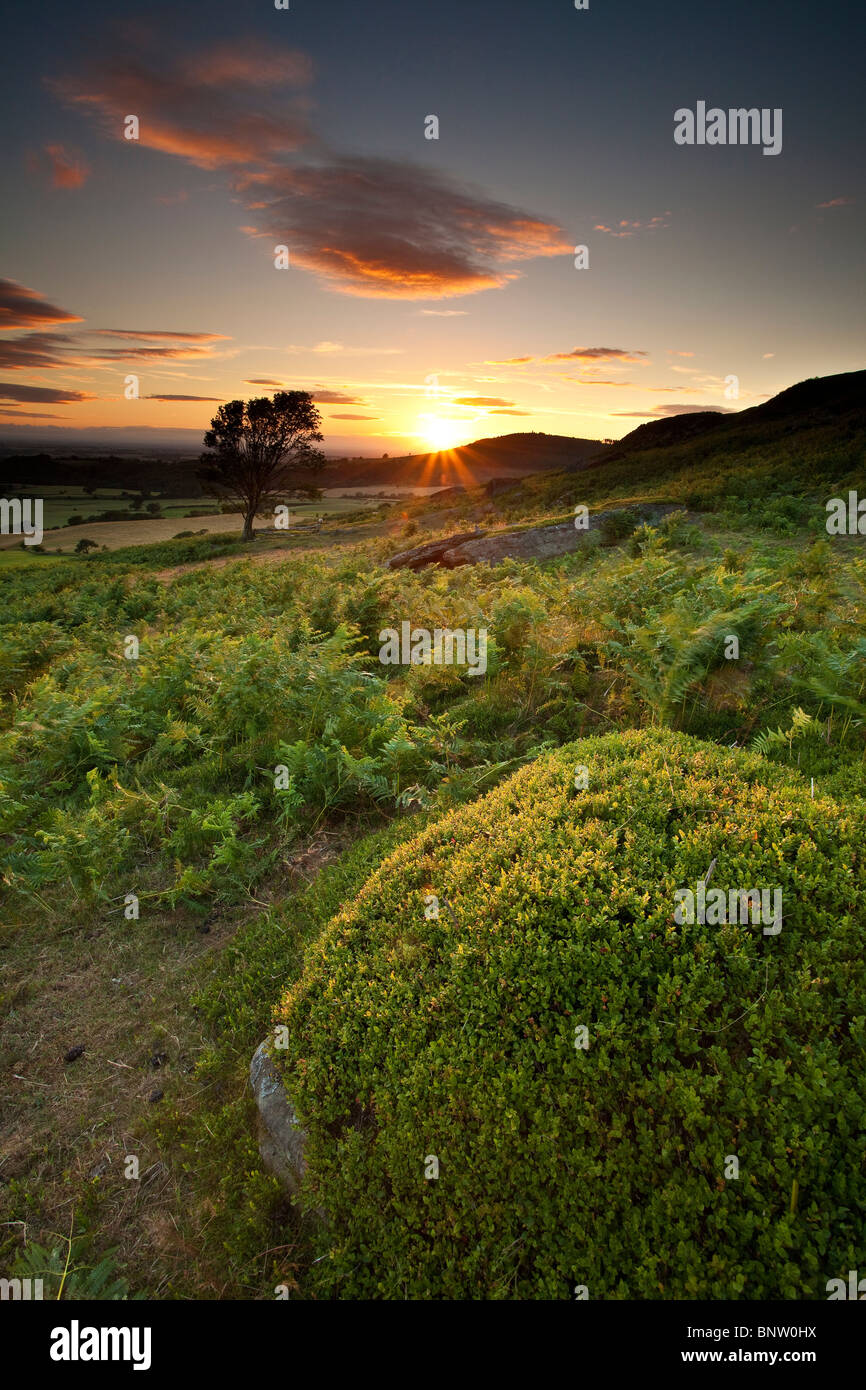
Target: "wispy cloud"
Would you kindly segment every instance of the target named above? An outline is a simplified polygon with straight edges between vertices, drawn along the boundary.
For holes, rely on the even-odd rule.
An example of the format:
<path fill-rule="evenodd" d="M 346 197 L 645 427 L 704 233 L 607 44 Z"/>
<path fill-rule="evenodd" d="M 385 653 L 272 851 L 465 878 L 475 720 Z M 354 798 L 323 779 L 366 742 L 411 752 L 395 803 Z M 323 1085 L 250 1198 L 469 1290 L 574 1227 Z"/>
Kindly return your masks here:
<path fill-rule="evenodd" d="M 378 355 L 399 355 L 405 350 L 397 347 L 345 346 L 341 343 L 332 342 L 325 340 L 311 347 L 292 344 L 283 349 L 291 354 L 312 352 L 325 355 L 363 356 Z"/>
<path fill-rule="evenodd" d="M 615 237 L 630 237 L 642 232 L 652 231 L 669 227 L 670 223 L 665 220 L 671 216 L 670 211 L 666 211 L 662 216 L 655 216 L 646 222 L 628 220 L 624 219 L 613 225 L 597 224 L 593 229 Z"/>
<path fill-rule="evenodd" d="M 0 342 L 0 370 L 43 370 L 61 368 L 72 364 L 69 349 L 75 340 L 67 335 L 47 332 L 33 332 L 20 337 Z"/>
<path fill-rule="evenodd" d="M 570 350 L 541 356 L 524 355 L 503 359 L 487 359 L 483 365 L 508 366 L 522 366 L 534 363 L 542 365 L 566 362 L 575 362 L 590 368 L 595 364 L 612 364 L 615 370 L 617 365 L 649 365 L 649 353 L 643 350 L 628 350 L 617 348 L 592 346 L 588 347 L 576 347 Z"/>
<path fill-rule="evenodd" d="M 290 246 L 292 263 L 322 276 L 332 290 L 359 297 L 419 299 L 449 297 L 503 287 L 517 276 L 509 266 L 531 258 L 567 254 L 571 249 L 557 225 L 466 189 L 435 171 L 383 159 L 357 157 L 336 159 L 329 163 L 271 170 L 267 193 L 257 184 L 257 198 L 265 205 L 255 233 Z"/>
<path fill-rule="evenodd" d="M 328 389 L 314 390 L 311 394 L 314 402 L 320 404 L 366 405 L 365 401 L 341 391 Z"/>
<path fill-rule="evenodd" d="M 0 416 L 9 421 L 21 419 L 54 420 L 64 420 L 69 417 L 59 416 L 51 413 L 39 412 L 23 411 L 14 406 L 4 406 L 0 405 Z"/>
<path fill-rule="evenodd" d="M 40 329 L 51 325 L 81 322 L 81 318 L 43 299 L 39 293 L 11 280 L 0 279 L 0 330 Z"/>
<path fill-rule="evenodd" d="M 67 404 L 94 400 L 98 398 L 89 393 L 49 388 L 0 383 L 0 400 L 36 403 Z"/>
<path fill-rule="evenodd" d="M 651 417 L 662 418 L 668 418 L 684 414 L 708 412 L 707 404 L 690 404 L 681 404 L 659 405 L 648 411 L 617 411 L 612 413 L 618 416 L 646 419 Z M 729 408 L 714 406 L 711 413 L 736 413 Z"/>
<path fill-rule="evenodd" d="M 838 197 L 828 201 L 820 203 L 815 206 L 819 209 L 828 209 L 851 205 L 856 201 L 849 197 Z"/>
<path fill-rule="evenodd" d="M 121 348 L 112 348 L 96 353 L 89 352 L 81 359 L 91 363 L 106 362 L 143 361 L 147 362 L 164 359 L 211 359 L 220 355 L 209 345 L 202 345 L 190 343 L 181 343 L 162 346 L 132 346 Z"/>
<path fill-rule="evenodd" d="M 531 363 L 537 359 L 531 356 L 522 356 L 503 359 L 493 359 L 485 361 L 485 365 L 501 365 L 512 366 L 523 365 Z"/>
<path fill-rule="evenodd" d="M 99 329 L 92 331 L 98 335 L 115 337 L 123 339 L 142 340 L 168 340 L 176 342 L 183 342 L 206 343 L 230 340 L 228 335 L 202 332 L 186 332 L 163 330 L 135 330 Z"/>
<path fill-rule="evenodd" d="M 326 149 L 308 124 L 309 99 L 301 93 L 313 75 L 309 59 L 295 51 L 249 41 L 216 47 L 171 64 L 108 54 L 83 72 L 54 80 L 53 89 L 67 104 L 92 113 L 109 135 L 122 140 L 124 116 L 131 111 L 139 117 L 139 145 L 179 157 L 200 168 L 224 170 L 234 194 L 256 212 L 256 225 L 244 230 L 290 248 L 292 265 L 315 273 L 332 290 L 355 297 L 436 299 L 502 287 L 517 277 L 516 264 L 537 257 L 572 254 L 561 228 L 549 220 L 490 198 L 437 171 L 401 161 L 340 155 Z M 307 163 L 289 162 L 304 147 Z"/>
<path fill-rule="evenodd" d="M 254 166 L 300 148 L 312 139 L 303 103 L 288 95 L 286 89 L 306 87 L 313 71 L 306 55 L 250 39 L 207 49 L 192 57 L 178 59 L 174 64 L 116 53 L 94 61 L 82 72 L 52 80 L 49 84 L 64 103 L 92 114 L 109 136 L 122 141 L 126 114 L 133 113 L 140 119 L 138 145 L 180 157 L 202 169 Z"/>
<path fill-rule="evenodd" d="M 549 355 L 536 360 L 547 363 L 572 360 L 582 363 L 589 363 L 597 361 L 643 365 L 647 365 L 648 353 L 643 350 L 625 350 L 617 348 L 597 347 L 582 347 L 563 352 Z"/>
<path fill-rule="evenodd" d="M 77 189 L 83 186 L 92 171 L 83 156 L 57 143 L 46 144 L 39 153 L 30 155 L 27 162 L 31 172 L 48 179 L 53 187 L 67 189 Z"/>

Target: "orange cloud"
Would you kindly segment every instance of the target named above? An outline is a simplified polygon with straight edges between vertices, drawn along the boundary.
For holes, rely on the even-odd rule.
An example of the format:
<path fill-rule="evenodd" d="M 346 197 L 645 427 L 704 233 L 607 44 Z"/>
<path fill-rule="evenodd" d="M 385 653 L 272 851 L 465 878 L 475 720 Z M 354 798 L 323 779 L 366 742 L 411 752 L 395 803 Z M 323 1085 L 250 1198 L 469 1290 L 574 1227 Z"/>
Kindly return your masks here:
<path fill-rule="evenodd" d="M 91 401 L 99 398 L 89 393 L 50 388 L 27 386 L 20 386 L 10 383 L 0 383 L 0 400 L 40 403 L 64 404 Z"/>
<path fill-rule="evenodd" d="M 453 400 L 452 404 L 460 406 L 479 407 L 506 407 L 513 406 L 514 402 L 506 399 L 495 397 L 475 396 L 477 397 L 464 397 Z"/>
<path fill-rule="evenodd" d="M 309 78 L 309 66 L 303 55 L 271 45 L 266 48 L 253 40 L 210 50 L 173 68 L 155 60 L 149 68 L 141 59 L 115 55 L 91 64 L 83 73 L 51 81 L 51 87 L 66 104 L 92 113 L 109 135 L 124 141 L 124 118 L 131 113 L 139 118 L 139 145 L 182 157 L 203 169 L 249 164 L 260 166 L 276 156 L 298 149 L 311 138 L 305 114 L 291 98 L 279 97 L 269 107 L 261 89 L 282 85 L 303 85 Z"/>
<path fill-rule="evenodd" d="M 323 389 L 311 393 L 314 402 L 320 404 L 366 405 L 363 400 L 337 390 Z"/>
<path fill-rule="evenodd" d="M 522 356 L 505 359 L 500 359 L 486 360 L 484 365 L 522 365 L 530 363 L 536 360 L 533 356 Z"/>
<path fill-rule="evenodd" d="M 306 87 L 313 79 L 313 65 L 311 59 L 300 51 L 280 48 L 270 43 L 251 38 L 244 41 L 219 44 L 190 59 L 185 65 L 183 71 L 188 81 L 193 85 L 222 86 L 231 84 L 264 87 L 284 85 L 295 87 Z"/>
<path fill-rule="evenodd" d="M 80 317 L 57 307 L 41 298 L 39 293 L 11 280 L 0 279 L 0 330 L 4 331 L 46 327 L 54 324 L 82 322 Z"/>
<path fill-rule="evenodd" d="M 503 287 L 518 275 L 507 267 L 526 260 L 573 253 L 561 229 L 550 221 L 469 190 L 436 170 L 391 160 L 332 155 L 314 135 L 307 120 L 308 98 L 285 96 L 311 80 L 312 64 L 300 53 L 251 40 L 213 48 L 168 68 L 156 57 L 148 67 L 140 57 L 105 58 L 82 74 L 53 82 L 54 89 L 66 103 L 92 113 L 107 132 L 122 141 L 124 117 L 131 112 L 139 118 L 139 144 L 183 158 L 200 168 L 228 170 L 234 195 L 251 194 L 246 206 L 260 214 L 246 233 L 289 245 L 292 265 L 321 276 L 330 289 L 356 297 L 438 299 Z M 305 145 L 316 151 L 317 161 L 294 167 L 285 160 Z"/>
<path fill-rule="evenodd" d="M 82 156 L 67 150 L 62 144 L 49 144 L 44 147 L 41 154 L 33 156 L 28 160 L 31 170 L 49 177 L 53 186 L 58 188 L 75 189 L 83 186 L 92 171 Z"/>
<path fill-rule="evenodd" d="M 667 227 L 671 224 L 663 220 L 671 215 L 669 211 L 660 216 L 656 216 L 646 222 L 622 220 L 614 226 L 609 226 L 597 223 L 594 229 L 616 237 L 629 237 L 643 231 L 651 231 Z"/>
<path fill-rule="evenodd" d="M 0 406 L 0 416 L 7 420 L 11 421 L 19 419 L 34 419 L 63 420 L 69 418 L 50 413 L 23 411 L 14 406 Z"/>
<path fill-rule="evenodd" d="M 484 365 L 523 365 L 535 362 L 542 364 L 573 361 L 589 366 L 597 362 L 605 362 L 642 365 L 648 365 L 648 353 L 643 350 L 629 351 L 604 347 L 579 347 L 566 352 L 551 354 L 542 357 L 522 356 L 505 359 L 487 360 Z M 563 377 L 567 380 L 582 380 L 571 377 Z"/>
<path fill-rule="evenodd" d="M 645 419 L 654 418 L 668 418 L 684 414 L 697 413 L 715 414 L 720 413 L 735 413 L 731 408 L 715 406 L 710 412 L 705 404 L 672 404 L 657 406 L 648 411 L 620 411 L 612 413 L 619 416 Z"/>
<path fill-rule="evenodd" d="M 0 343 L 0 370 L 34 370 L 38 371 L 68 366 L 74 364 L 67 347 L 75 341 L 66 335 L 43 332 L 35 332 Z"/>
<path fill-rule="evenodd" d="M 166 339 L 172 341 L 206 343 L 230 340 L 229 335 L 201 332 L 184 332 L 149 330 L 145 331 L 107 329 L 93 330 L 97 335 L 116 337 L 123 339 L 146 340 L 161 340 Z"/>
<path fill-rule="evenodd" d="M 573 349 L 568 352 L 558 353 L 546 356 L 538 360 L 546 363 L 568 360 L 573 360 L 583 363 L 587 363 L 595 361 L 617 361 L 627 364 L 647 365 L 643 359 L 648 359 L 648 353 L 643 350 L 636 350 L 629 352 L 625 350 L 602 347 L 586 347 Z"/>
<path fill-rule="evenodd" d="M 212 358 L 216 355 L 210 346 L 185 345 L 146 347 L 133 346 L 106 350 L 98 353 L 87 353 L 81 359 L 82 364 L 102 362 L 123 361 L 148 361 L 156 359 L 177 359 Z"/>

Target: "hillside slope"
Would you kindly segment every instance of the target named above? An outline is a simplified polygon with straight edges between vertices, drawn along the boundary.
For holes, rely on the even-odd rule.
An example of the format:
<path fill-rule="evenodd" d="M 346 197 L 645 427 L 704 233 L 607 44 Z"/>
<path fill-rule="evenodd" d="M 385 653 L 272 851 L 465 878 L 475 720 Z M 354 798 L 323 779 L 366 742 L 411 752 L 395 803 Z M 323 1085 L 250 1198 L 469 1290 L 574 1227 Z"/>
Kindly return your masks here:
<path fill-rule="evenodd" d="M 699 436 L 709 436 L 719 439 L 754 425 L 761 426 L 766 422 L 788 421 L 795 429 L 813 428 L 845 419 L 866 428 L 866 370 L 808 379 L 784 390 L 760 405 L 729 413 L 714 411 L 688 413 L 642 424 L 621 439 L 608 456 L 613 459 L 627 452 L 687 442 Z"/>
<path fill-rule="evenodd" d="M 449 450 L 390 459 L 349 461 L 341 467 L 342 478 L 350 487 L 383 483 L 410 486 L 476 486 L 498 478 L 515 478 L 538 472 L 563 470 L 575 466 L 584 466 L 588 460 L 607 453 L 609 447 L 596 440 L 529 432 L 477 440 L 470 444 Z"/>

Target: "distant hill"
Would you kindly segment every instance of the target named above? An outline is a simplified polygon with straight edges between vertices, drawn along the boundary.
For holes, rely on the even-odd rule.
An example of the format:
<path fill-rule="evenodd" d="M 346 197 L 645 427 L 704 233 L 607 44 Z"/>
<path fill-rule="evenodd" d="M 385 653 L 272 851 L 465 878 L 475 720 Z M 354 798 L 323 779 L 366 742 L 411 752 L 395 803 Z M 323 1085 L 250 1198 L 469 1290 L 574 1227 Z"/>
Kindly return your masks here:
<path fill-rule="evenodd" d="M 753 424 L 788 422 L 793 430 L 810 429 L 847 419 L 858 428 L 866 424 L 866 370 L 807 379 L 785 390 L 760 405 L 739 411 L 723 412 L 691 412 L 642 424 L 619 440 L 606 457 L 611 462 L 633 452 L 681 444 L 701 436 L 709 443 L 720 441 L 729 433 L 740 433 Z"/>
<path fill-rule="evenodd" d="M 792 386 L 762 404 L 742 410 L 689 412 L 643 423 L 615 443 L 526 431 L 481 440 L 449 450 L 395 457 L 330 459 L 321 473 L 298 474 L 298 483 L 327 488 L 396 487 L 473 487 L 514 482 L 533 475 L 609 470 L 651 450 L 659 457 L 647 462 L 648 476 L 690 464 L 692 452 L 730 452 L 800 435 L 825 426 L 858 432 L 866 428 L 866 370 L 809 379 Z M 106 454 L 57 457 L 47 453 L 3 455 L 0 447 L 0 489 L 8 489 L 13 482 L 31 487 L 50 484 L 157 492 L 194 499 L 203 494 L 197 474 L 201 466 L 197 455 L 155 457 L 145 453 L 140 457 Z"/>
<path fill-rule="evenodd" d="M 561 512 L 574 503 L 610 505 L 613 499 L 672 502 L 697 511 L 746 510 L 768 522 L 771 512 L 781 526 L 814 513 L 826 499 L 857 488 L 862 495 L 866 473 L 866 370 L 803 381 L 761 404 L 735 413 L 697 412 L 646 423 L 579 468 L 522 478 L 497 493 L 496 508 L 499 518 L 509 520 Z"/>
<path fill-rule="evenodd" d="M 600 441 L 534 432 L 525 432 L 484 439 L 449 450 L 386 459 L 350 460 L 337 466 L 340 473 L 339 483 L 329 485 L 366 486 L 384 484 L 411 486 L 475 486 L 495 479 L 518 478 L 534 473 L 566 470 L 607 452 L 607 448 Z"/>
<path fill-rule="evenodd" d="M 496 479 L 518 479 L 532 473 L 565 470 L 582 465 L 608 448 L 599 441 L 536 433 L 519 433 L 482 440 L 447 451 L 377 459 L 363 458 L 330 460 L 319 473 L 298 472 L 298 485 L 310 484 L 322 488 L 381 486 L 427 487 L 474 486 Z M 26 455 L 14 454 L 0 459 L 0 488 L 16 483 L 32 487 L 55 485 L 152 491 L 191 499 L 203 494 L 197 475 L 201 465 L 197 456 L 158 458 L 109 455 L 56 457 L 44 452 Z"/>

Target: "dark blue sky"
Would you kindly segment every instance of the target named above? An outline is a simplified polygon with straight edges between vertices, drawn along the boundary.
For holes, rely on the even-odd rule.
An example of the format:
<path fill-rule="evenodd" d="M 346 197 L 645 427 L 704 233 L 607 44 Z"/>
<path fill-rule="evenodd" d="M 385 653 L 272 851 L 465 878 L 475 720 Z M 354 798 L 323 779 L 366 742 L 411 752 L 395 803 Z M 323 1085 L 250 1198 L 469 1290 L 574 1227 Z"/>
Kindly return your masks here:
<path fill-rule="evenodd" d="M 5 153 L 0 172 L 3 277 L 35 293 L 30 318 L 13 287 L 0 343 L 0 426 L 199 429 L 214 400 L 253 392 L 249 382 L 298 384 L 325 396 L 331 446 L 460 439 L 530 427 L 577 435 L 622 434 L 640 419 L 686 407 L 740 409 L 799 379 L 863 366 L 863 8 L 852 4 L 646 3 L 593 0 L 585 13 L 566 0 L 417 4 L 407 0 L 291 0 L 291 9 L 225 0 L 207 4 L 16 6 L 8 23 L 10 63 L 0 96 Z M 673 141 L 674 111 L 706 105 L 783 109 L 783 152 L 770 158 L 757 147 L 680 147 Z M 122 139 L 120 117 L 141 107 L 142 137 L 135 145 Z M 141 400 L 126 401 L 121 384 L 129 371 L 142 375 Z M 577 272 L 568 248 L 590 246 L 590 269 Z M 273 248 L 289 245 L 291 271 L 274 270 Z M 424 117 L 439 116 L 439 140 L 424 140 Z M 739 395 L 724 394 L 729 375 L 738 377 Z"/>

